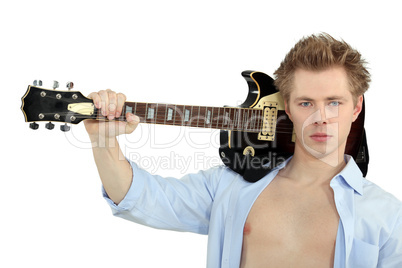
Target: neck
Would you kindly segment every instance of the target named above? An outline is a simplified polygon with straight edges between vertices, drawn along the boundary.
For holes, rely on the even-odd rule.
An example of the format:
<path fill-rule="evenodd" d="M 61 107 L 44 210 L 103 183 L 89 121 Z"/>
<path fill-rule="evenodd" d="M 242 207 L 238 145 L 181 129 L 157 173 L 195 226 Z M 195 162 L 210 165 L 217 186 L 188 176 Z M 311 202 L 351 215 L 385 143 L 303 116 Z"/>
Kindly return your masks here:
<path fill-rule="evenodd" d="M 302 183 L 312 184 L 316 183 L 320 184 L 325 183 L 329 183 L 332 178 L 337 174 L 344 168 L 346 164 L 344 160 L 344 149 L 340 148 L 337 151 L 322 157 L 315 156 L 308 152 L 303 148 L 296 142 L 295 151 L 294 156 L 288 164 L 285 169 L 282 169 L 281 176 L 287 177 L 293 180 L 298 181 Z"/>
<path fill-rule="evenodd" d="M 263 109 L 257 109 L 237 107 L 211 107 L 203 106 L 181 105 L 168 104 L 152 103 L 126 102 L 124 106 L 122 116 L 116 120 L 125 120 L 124 115 L 128 112 L 135 114 L 140 118 L 140 122 L 144 123 L 183 126 L 229 130 L 242 131 L 258 133 L 260 132 L 263 126 Z M 103 119 L 102 115 L 98 115 L 96 118 Z"/>

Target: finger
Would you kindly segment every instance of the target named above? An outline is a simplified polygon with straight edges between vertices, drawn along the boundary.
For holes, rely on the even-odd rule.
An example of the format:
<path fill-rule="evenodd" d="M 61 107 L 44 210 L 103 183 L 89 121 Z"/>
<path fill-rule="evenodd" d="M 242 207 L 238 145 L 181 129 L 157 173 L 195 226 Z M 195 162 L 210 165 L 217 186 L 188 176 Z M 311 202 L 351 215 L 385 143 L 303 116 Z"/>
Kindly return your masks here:
<path fill-rule="evenodd" d="M 129 134 L 133 132 L 136 128 L 140 122 L 140 118 L 137 116 L 131 113 L 127 113 L 126 116 L 127 122 L 126 127 L 126 131 L 125 129 L 126 134 Z"/>
<path fill-rule="evenodd" d="M 122 113 L 124 105 L 126 101 L 126 96 L 124 94 L 120 93 L 118 93 L 117 96 L 116 114 L 116 118 L 120 117 Z"/>
<path fill-rule="evenodd" d="M 109 108 L 108 119 L 111 120 L 115 118 L 117 99 L 116 92 L 109 90 L 108 91 L 109 104 L 108 106 Z"/>
<path fill-rule="evenodd" d="M 98 93 L 97 92 L 93 92 L 89 94 L 88 97 L 88 98 L 93 100 L 94 104 L 97 109 L 100 109 L 100 97 Z"/>
<path fill-rule="evenodd" d="M 109 112 L 109 96 L 107 91 L 106 90 L 103 90 L 99 91 L 100 100 L 101 112 L 103 116 L 107 116 Z"/>

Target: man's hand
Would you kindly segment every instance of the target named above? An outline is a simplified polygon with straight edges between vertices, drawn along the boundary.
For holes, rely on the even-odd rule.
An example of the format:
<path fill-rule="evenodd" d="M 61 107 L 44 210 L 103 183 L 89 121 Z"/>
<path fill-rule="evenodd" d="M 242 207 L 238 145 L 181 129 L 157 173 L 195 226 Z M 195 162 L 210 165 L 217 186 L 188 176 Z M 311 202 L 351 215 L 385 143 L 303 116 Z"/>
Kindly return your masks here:
<path fill-rule="evenodd" d="M 115 136 L 122 134 L 128 134 L 133 132 L 140 122 L 139 117 L 129 113 L 126 114 L 126 121 L 122 121 L 112 120 L 121 116 L 126 99 L 125 94 L 117 93 L 109 89 L 91 93 L 88 97 L 92 99 L 96 108 L 100 110 L 101 114 L 108 119 L 104 121 L 100 120 L 85 120 L 84 123 L 92 143 L 93 153 L 94 157 L 102 183 L 109 197 L 117 204 L 123 199 L 131 185 L 133 174 L 130 164 L 126 161 Z"/>
<path fill-rule="evenodd" d="M 87 131 L 92 141 L 107 140 L 113 139 L 119 135 L 132 133 L 138 125 L 139 121 L 139 117 L 128 112 L 126 115 L 126 121 L 114 121 L 113 119 L 120 117 L 127 97 L 121 93 L 117 93 L 109 89 L 91 93 L 88 97 L 93 100 L 96 108 L 100 110 L 101 114 L 111 121 L 85 120 L 84 123 Z"/>

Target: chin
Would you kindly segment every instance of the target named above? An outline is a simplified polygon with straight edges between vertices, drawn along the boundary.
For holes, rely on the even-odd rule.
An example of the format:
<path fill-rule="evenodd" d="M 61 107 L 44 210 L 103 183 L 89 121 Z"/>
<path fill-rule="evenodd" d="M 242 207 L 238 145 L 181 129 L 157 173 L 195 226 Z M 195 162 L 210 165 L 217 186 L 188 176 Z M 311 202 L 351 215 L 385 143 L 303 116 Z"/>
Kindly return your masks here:
<path fill-rule="evenodd" d="M 343 158 L 343 153 L 341 157 L 341 147 L 338 142 L 318 142 L 313 141 L 306 143 L 302 143 L 302 147 L 305 152 L 306 153 L 311 156 L 319 160 L 324 162 L 329 165 L 334 166 L 338 166 L 339 162 L 339 159 Z"/>

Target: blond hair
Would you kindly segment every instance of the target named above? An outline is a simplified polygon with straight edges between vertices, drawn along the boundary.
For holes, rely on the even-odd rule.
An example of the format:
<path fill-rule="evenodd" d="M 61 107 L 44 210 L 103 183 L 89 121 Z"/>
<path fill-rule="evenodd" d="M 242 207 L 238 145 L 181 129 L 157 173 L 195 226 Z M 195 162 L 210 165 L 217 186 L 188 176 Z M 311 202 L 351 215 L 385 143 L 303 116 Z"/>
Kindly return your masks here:
<path fill-rule="evenodd" d="M 301 69 L 313 71 L 318 71 L 325 70 L 331 67 L 340 66 L 344 68 L 347 74 L 351 93 L 356 104 L 357 96 L 363 95 L 367 90 L 371 81 L 369 73 L 365 66 L 368 63 L 362 58 L 360 53 L 344 41 L 339 41 L 326 33 L 308 36 L 301 39 L 289 52 L 281 63 L 279 68 L 275 72 L 275 85 L 282 95 L 285 101 L 288 101 L 290 96 L 294 74 L 297 69 Z"/>

